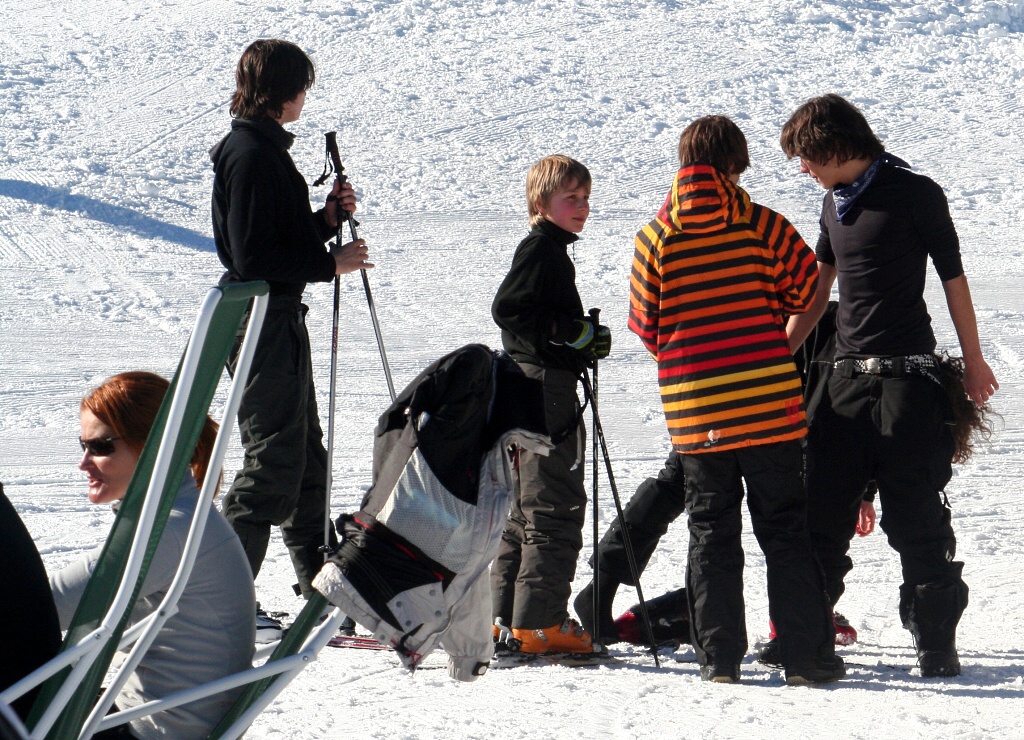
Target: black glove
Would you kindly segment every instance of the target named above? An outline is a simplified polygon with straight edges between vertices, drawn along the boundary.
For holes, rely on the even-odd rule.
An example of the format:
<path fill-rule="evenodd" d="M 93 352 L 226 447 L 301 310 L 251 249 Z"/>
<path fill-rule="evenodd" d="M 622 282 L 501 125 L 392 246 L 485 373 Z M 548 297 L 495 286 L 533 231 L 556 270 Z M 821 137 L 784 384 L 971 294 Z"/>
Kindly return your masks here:
<path fill-rule="evenodd" d="M 611 346 L 611 333 L 609 327 L 602 325 L 597 325 L 585 320 L 575 320 L 572 327 L 579 332 L 575 340 L 566 342 L 565 344 L 581 352 L 588 361 L 603 359 L 609 355 Z"/>
<path fill-rule="evenodd" d="M 605 359 L 610 354 L 611 344 L 611 332 L 609 327 L 602 325 L 595 326 L 594 338 L 592 344 L 592 354 L 593 358 L 598 360 Z"/>

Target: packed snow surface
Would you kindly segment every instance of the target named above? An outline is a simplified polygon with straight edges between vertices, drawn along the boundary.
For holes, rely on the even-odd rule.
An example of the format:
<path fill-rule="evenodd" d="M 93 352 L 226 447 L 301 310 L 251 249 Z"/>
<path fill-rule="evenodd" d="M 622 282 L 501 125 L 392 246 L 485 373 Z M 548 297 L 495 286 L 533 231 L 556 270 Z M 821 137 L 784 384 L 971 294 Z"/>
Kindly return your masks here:
<path fill-rule="evenodd" d="M 1024 59 L 1023 0 L 828 1 L 522 0 L 80 0 L 74 3 L 3 0 L 0 16 L 0 276 L 6 287 L 0 305 L 0 480 L 32 533 L 48 568 L 59 568 L 103 539 L 113 518 L 108 508 L 90 506 L 77 464 L 78 401 L 105 376 L 132 368 L 172 374 L 203 296 L 220 276 L 208 215 L 212 175 L 207 152 L 228 129 L 234 66 L 245 45 L 259 37 L 286 37 L 310 52 L 319 67 L 291 153 L 310 182 L 322 170 L 324 131 L 338 130 L 344 164 L 360 195 L 360 229 L 378 266 L 369 275 L 396 383 L 400 388 L 435 357 L 470 341 L 501 345 L 488 307 L 526 225 L 523 185 L 528 165 L 558 151 L 583 160 L 594 174 L 593 213 L 574 252 L 583 303 L 600 308 L 615 337 L 612 356 L 600 367 L 601 412 L 619 493 L 625 501 L 643 479 L 657 473 L 669 449 L 652 362 L 625 326 L 633 234 L 659 207 L 675 170 L 677 135 L 690 120 L 711 113 L 730 115 L 747 134 L 753 165 L 740 182 L 755 199 L 785 214 L 813 245 L 822 193 L 777 147 L 779 129 L 795 107 L 811 96 L 838 91 L 861 108 L 889 149 L 944 186 L 957 225 L 986 355 L 1000 381 L 998 433 L 955 476 L 947 490 L 971 599 L 958 633 L 964 675 L 953 679 L 921 679 L 897 610 L 900 565 L 880 532 L 853 542 L 854 567 L 840 608 L 860 631 L 860 642 L 840 650 L 850 669 L 845 681 L 817 689 L 786 687 L 781 674 L 753 662 L 768 625 L 763 559 L 746 525 L 746 616 L 751 645 L 739 686 L 703 684 L 689 649 L 666 657 L 660 670 L 641 652 L 615 651 L 626 662 L 597 668 L 531 667 L 490 673 L 471 685 L 450 681 L 439 653 L 414 675 L 404 673 L 392 653 L 326 649 L 256 722 L 249 738 L 850 737 L 1024 737 L 1020 722 L 1024 683 L 1022 559 L 1024 291 L 1021 239 Z M 343 279 L 334 514 L 354 510 L 370 482 L 372 429 L 388 398 L 360 280 Z M 648 597 L 683 584 L 687 535 L 681 519 L 668 534 L 643 577 Z M 321 412 L 326 415 L 330 338 L 330 286 L 307 290 Z M 276 539 L 256 586 L 268 609 L 298 612 L 288 555 Z M 958 353 L 956 337 L 934 275 L 926 293 L 940 347 Z M 598 517 L 602 531 L 615 515 L 608 484 L 602 477 Z M 576 588 L 587 582 L 592 538 L 589 518 Z M 635 592 L 623 588 L 616 611 L 634 604 Z M 227 461 L 229 474 L 240 458 L 236 442 Z"/>

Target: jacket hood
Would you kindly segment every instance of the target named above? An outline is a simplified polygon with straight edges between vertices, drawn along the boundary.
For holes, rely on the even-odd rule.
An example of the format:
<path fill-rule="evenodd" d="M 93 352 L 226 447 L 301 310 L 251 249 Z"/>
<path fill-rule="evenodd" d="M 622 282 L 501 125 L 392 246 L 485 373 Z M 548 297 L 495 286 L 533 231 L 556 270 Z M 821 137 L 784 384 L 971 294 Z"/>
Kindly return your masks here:
<path fill-rule="evenodd" d="M 661 221 L 681 232 L 703 232 L 715 230 L 731 224 L 749 222 L 752 209 L 750 198 L 746 191 L 731 182 L 714 167 L 700 162 L 683 166 L 676 174 L 674 182 L 657 217 Z"/>

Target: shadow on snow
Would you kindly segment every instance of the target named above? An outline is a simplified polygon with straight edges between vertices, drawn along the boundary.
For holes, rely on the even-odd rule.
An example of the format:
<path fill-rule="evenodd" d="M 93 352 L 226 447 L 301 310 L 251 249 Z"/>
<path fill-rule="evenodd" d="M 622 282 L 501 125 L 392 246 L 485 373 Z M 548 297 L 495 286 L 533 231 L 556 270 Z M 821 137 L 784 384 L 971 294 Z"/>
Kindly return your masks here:
<path fill-rule="evenodd" d="M 155 219 L 125 207 L 113 205 L 86 196 L 70 194 L 59 189 L 18 180 L 0 179 L 0 195 L 25 201 L 81 215 L 97 221 L 103 222 L 141 237 L 161 239 L 194 248 L 212 252 L 215 248 L 213 239 L 201 233 Z"/>

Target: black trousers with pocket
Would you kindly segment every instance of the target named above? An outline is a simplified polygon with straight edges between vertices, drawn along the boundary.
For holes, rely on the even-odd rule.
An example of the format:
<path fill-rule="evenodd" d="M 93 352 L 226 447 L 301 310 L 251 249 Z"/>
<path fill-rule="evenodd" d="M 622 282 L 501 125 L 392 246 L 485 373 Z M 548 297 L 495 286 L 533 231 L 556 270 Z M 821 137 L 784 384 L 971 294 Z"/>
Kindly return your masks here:
<path fill-rule="evenodd" d="M 955 560 L 956 540 L 943 490 L 952 475 L 953 440 L 947 422 L 951 415 L 947 394 L 937 382 L 918 374 L 898 377 L 836 372 L 828 382 L 827 392 L 818 407 L 809 435 L 807 464 L 808 522 L 815 554 L 823 567 L 830 599 L 834 605 L 845 591 L 844 578 L 853 566 L 847 551 L 855 530 L 861 496 L 869 481 L 876 480 L 882 512 L 880 527 L 901 558 L 903 582 L 900 588 L 900 610 L 903 623 L 914 635 L 919 647 L 947 646 L 967 602 L 968 589 L 961 577 L 963 563 Z"/>
<path fill-rule="evenodd" d="M 766 560 L 769 613 L 778 631 L 783 664 L 788 669 L 834 656 L 834 636 L 820 569 L 814 561 L 806 521 L 806 498 L 802 476 L 803 455 L 799 440 L 707 453 L 682 455 L 686 484 L 686 506 L 690 534 L 687 587 L 695 649 L 700 665 L 732 666 L 740 663 L 748 648 L 743 594 L 742 503 L 745 487 L 752 529 Z"/>
<path fill-rule="evenodd" d="M 632 497 L 623 508 L 623 519 L 627 527 L 638 571 L 642 574 L 662 537 L 667 533 L 669 526 L 685 511 L 685 479 L 682 456 L 673 450 L 669 455 L 657 476 L 645 479 L 639 486 Z M 598 549 L 598 568 L 603 578 L 610 579 L 617 584 L 635 585 L 630 569 L 626 547 L 620 522 L 616 519 L 602 537 Z"/>
<path fill-rule="evenodd" d="M 542 379 L 546 422 L 551 437 L 563 436 L 567 430 L 573 429 L 546 457 L 521 449 L 516 477 L 516 490 L 497 555 L 491 569 L 493 618 L 502 618 L 505 625 L 522 629 L 546 628 L 562 623 L 568 615 L 567 607 L 580 550 L 587 498 L 584 481 L 585 428 L 580 414 L 576 388 L 579 380 L 574 373 L 522 363 L 521 367 L 527 377 Z"/>
<path fill-rule="evenodd" d="M 309 339 L 304 320 L 307 307 L 294 297 L 271 297 L 238 413 L 238 421 L 245 459 L 223 501 L 223 512 L 241 540 L 255 578 L 259 572 L 267 550 L 272 525 L 280 526 L 303 596 L 308 599 L 313 593 L 311 581 L 322 566 L 323 554 L 318 550 L 324 543 L 326 468 L 327 455 L 318 414 L 313 381 Z M 229 361 L 229 370 L 233 373 L 244 330 L 243 326 Z M 329 529 L 332 547 L 337 544 L 333 527 Z"/>

